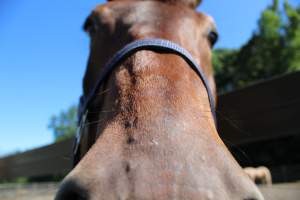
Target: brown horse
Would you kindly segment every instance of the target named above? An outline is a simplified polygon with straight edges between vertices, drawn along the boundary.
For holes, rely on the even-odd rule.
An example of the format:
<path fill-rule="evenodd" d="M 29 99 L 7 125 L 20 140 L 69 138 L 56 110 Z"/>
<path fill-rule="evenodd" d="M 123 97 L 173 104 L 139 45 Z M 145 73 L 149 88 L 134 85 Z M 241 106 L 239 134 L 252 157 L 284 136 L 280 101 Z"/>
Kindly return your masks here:
<path fill-rule="evenodd" d="M 260 184 L 265 184 L 269 186 L 273 185 L 272 184 L 272 176 L 270 171 L 267 167 L 263 166 L 260 166 L 255 168 L 253 167 L 247 167 L 243 169 L 244 171 L 249 177 L 253 182 Z"/>
<path fill-rule="evenodd" d="M 93 101 L 85 124 L 79 148 L 80 152 L 80 161 L 64 180 L 57 195 L 55 200 L 78 199 L 88 200 L 109 199 L 178 199 L 261 200 L 262 196 L 254 184 L 244 172 L 231 155 L 218 135 L 212 115 L 206 88 L 195 72 L 183 58 L 175 54 L 151 50 L 140 50 L 128 56 L 109 75 L 97 92 L 97 96 Z M 138 0 L 116 0 L 97 7 L 88 18 L 84 27 L 91 37 L 91 49 L 88 65 L 84 79 L 84 96 L 88 96 L 94 87 L 105 63 L 120 49 L 125 45 L 133 41 L 148 38 L 161 38 L 175 42 L 189 51 L 196 61 L 201 67 L 215 96 L 215 86 L 211 62 L 211 48 L 215 41 L 216 31 L 212 18 L 196 12 L 195 8 L 199 2 L 192 0 L 150 0 L 146 1 Z"/>

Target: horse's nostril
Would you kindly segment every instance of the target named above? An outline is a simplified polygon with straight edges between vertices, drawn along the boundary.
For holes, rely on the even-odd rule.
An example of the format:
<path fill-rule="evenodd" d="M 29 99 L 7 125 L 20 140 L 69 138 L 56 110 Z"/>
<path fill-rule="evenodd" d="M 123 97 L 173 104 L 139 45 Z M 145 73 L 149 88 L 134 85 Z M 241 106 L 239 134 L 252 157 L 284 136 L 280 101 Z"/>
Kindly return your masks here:
<path fill-rule="evenodd" d="M 66 195 L 64 195 L 62 199 L 67 200 L 86 200 L 86 198 L 81 196 L 77 193 L 76 192 L 72 192 Z"/>
<path fill-rule="evenodd" d="M 87 200 L 87 191 L 77 183 L 73 181 L 67 181 L 62 184 L 59 190 L 56 195 L 55 200 Z"/>

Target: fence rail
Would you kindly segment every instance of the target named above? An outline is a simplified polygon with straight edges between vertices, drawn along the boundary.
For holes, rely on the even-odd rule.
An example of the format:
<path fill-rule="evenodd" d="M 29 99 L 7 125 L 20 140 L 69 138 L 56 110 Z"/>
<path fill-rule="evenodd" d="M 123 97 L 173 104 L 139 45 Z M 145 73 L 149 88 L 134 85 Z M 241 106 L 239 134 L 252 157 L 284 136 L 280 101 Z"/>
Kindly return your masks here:
<path fill-rule="evenodd" d="M 265 140 L 278 139 L 294 135 L 300 136 L 299 114 L 300 112 L 300 93 L 296 91 L 300 84 L 300 72 L 298 72 L 253 85 L 244 89 L 225 94 L 219 96 L 218 107 L 218 120 L 219 133 L 227 145 L 232 146 L 240 145 Z M 72 168 L 71 161 L 71 147 L 74 140 L 70 139 L 65 141 L 4 158 L 0 159 L 0 180 L 6 180 L 13 179 L 17 177 L 34 177 L 52 175 L 64 175 Z"/>
<path fill-rule="evenodd" d="M 28 177 L 59 176 L 64 175 L 70 171 L 72 167 L 71 150 L 73 140 L 69 139 L 69 140 L 64 141 L 43 147 L 32 150 L 22 153 L 15 155 L 10 156 L 0 159 L 0 180 L 9 180 L 14 179 L 18 177 Z"/>
<path fill-rule="evenodd" d="M 299 112 L 300 114 L 300 93 L 298 88 L 300 85 L 300 72 L 297 72 L 276 78 L 250 86 L 246 88 L 222 95 L 220 95 L 217 108 L 219 133 L 224 141 L 230 146 L 265 140 L 275 139 L 295 135 L 300 135 Z"/>

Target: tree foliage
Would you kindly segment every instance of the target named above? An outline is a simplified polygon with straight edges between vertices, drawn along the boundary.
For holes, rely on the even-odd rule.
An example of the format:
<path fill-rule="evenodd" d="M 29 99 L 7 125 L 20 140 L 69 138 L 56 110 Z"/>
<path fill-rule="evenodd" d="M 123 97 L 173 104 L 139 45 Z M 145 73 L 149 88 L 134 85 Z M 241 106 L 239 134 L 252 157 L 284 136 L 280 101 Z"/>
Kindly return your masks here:
<path fill-rule="evenodd" d="M 300 69 L 300 4 L 298 8 L 294 8 L 290 5 L 289 4 L 287 0 L 286 0 L 284 4 L 285 11 L 287 18 L 287 22 L 284 27 L 284 31 L 286 35 L 285 42 L 286 48 L 285 57 L 287 61 L 288 66 L 290 67 L 289 70 L 292 71 Z"/>
<path fill-rule="evenodd" d="M 236 72 L 236 69 L 234 63 L 236 59 L 238 51 L 239 50 L 225 49 L 216 49 L 213 54 L 212 64 L 213 64 L 215 72 L 215 78 L 217 86 L 218 86 L 219 92 L 232 90 L 235 87 L 233 79 Z"/>
<path fill-rule="evenodd" d="M 216 79 L 219 91 L 227 91 L 242 87 L 252 82 L 269 78 L 276 75 L 294 71 L 300 69 L 300 18 L 300 8 L 295 8 L 290 5 L 287 0 L 284 3 L 284 11 L 279 10 L 279 0 L 274 0 L 272 5 L 267 8 L 263 11 L 259 20 L 257 29 L 247 43 L 237 50 L 219 49 L 214 51 L 213 63 L 216 71 Z"/>
<path fill-rule="evenodd" d="M 48 128 L 53 130 L 54 136 L 56 142 L 64 140 L 71 137 L 75 135 L 77 126 L 77 108 L 76 106 L 72 106 L 65 111 L 63 111 L 57 115 L 52 116 L 49 123 Z"/>

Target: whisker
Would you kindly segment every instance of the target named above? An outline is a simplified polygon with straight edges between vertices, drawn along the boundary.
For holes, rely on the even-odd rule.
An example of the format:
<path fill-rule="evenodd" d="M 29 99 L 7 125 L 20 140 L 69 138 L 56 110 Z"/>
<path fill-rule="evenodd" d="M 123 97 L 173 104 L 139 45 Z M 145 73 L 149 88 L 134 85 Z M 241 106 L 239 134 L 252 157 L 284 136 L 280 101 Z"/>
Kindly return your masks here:
<path fill-rule="evenodd" d="M 300 101 L 300 99 L 298 98 L 294 99 L 293 99 L 286 102 L 285 103 L 271 104 L 267 106 L 258 107 L 254 108 L 251 110 L 244 110 L 244 112 L 239 112 L 235 110 L 232 110 L 231 113 L 240 113 L 247 116 L 246 120 L 250 118 L 250 115 L 255 115 L 259 113 L 260 115 L 263 112 L 275 111 L 273 110 L 277 109 L 281 109 L 287 106 L 290 106 L 294 104 L 298 104 Z M 240 116 L 240 118 L 235 120 L 243 120 L 243 116 Z"/>
<path fill-rule="evenodd" d="M 115 110 L 96 110 L 94 111 L 90 111 L 87 113 L 91 114 L 95 114 L 104 113 L 108 113 L 115 112 Z"/>
<path fill-rule="evenodd" d="M 95 124 L 97 124 L 103 121 L 103 119 L 99 119 L 101 120 L 98 120 L 90 122 L 83 124 L 84 127 Z"/>
<path fill-rule="evenodd" d="M 237 125 L 234 121 L 235 120 L 229 119 L 231 118 L 226 117 L 226 115 L 219 111 L 216 111 L 220 117 L 224 119 L 228 122 L 237 130 L 241 133 L 246 135 L 248 136 L 252 135 L 252 134 L 244 130 Z"/>
<path fill-rule="evenodd" d="M 95 96 L 100 96 L 104 94 L 109 92 L 111 89 L 112 88 L 107 88 L 109 89 L 106 89 L 96 94 Z"/>
<path fill-rule="evenodd" d="M 71 160 L 72 158 L 72 156 L 62 156 L 61 158 L 65 160 Z"/>
<path fill-rule="evenodd" d="M 227 148 L 236 150 L 241 154 L 242 158 L 241 159 L 245 158 L 243 159 L 246 159 L 241 161 L 245 161 L 248 162 L 251 166 L 253 162 L 252 161 L 249 156 L 248 156 L 244 150 L 231 142 L 229 140 L 225 139 L 222 138 L 223 141 L 228 145 L 230 146 Z M 231 152 L 234 156 L 234 152 L 231 151 Z M 235 156 L 237 160 L 239 159 Z"/>

